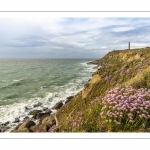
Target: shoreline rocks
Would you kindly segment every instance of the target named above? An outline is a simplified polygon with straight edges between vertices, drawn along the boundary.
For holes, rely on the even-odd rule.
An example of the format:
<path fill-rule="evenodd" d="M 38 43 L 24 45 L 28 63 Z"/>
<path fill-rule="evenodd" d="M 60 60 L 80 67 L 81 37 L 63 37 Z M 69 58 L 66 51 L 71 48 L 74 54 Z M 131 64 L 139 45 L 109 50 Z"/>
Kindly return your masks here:
<path fill-rule="evenodd" d="M 6 125 L 2 124 L 0 124 L 0 132 L 4 132 L 10 128 L 10 127 L 7 126 L 7 123 Z"/>
<path fill-rule="evenodd" d="M 56 103 L 51 109 L 47 107 L 43 107 L 43 109 L 39 110 L 31 110 L 24 118 L 22 122 L 21 121 L 19 117 L 14 118 L 13 125 L 15 125 L 15 127 L 10 126 L 11 122 L 9 121 L 8 121 L 4 123 L 0 124 L 0 132 L 7 132 L 7 130 L 11 130 L 8 132 L 14 132 L 12 133 L 19 132 L 48 132 L 48 130 L 55 125 L 59 124 L 58 123 L 57 119 L 53 113 L 58 111 L 60 109 L 70 101 L 72 100 L 74 96 L 69 96 L 68 98 L 67 96 L 65 103 L 64 101 L 64 104 L 62 100 Z"/>
<path fill-rule="evenodd" d="M 63 102 L 61 101 L 57 102 L 52 108 L 52 109 L 56 109 L 56 110 L 60 109 L 63 105 Z"/>
<path fill-rule="evenodd" d="M 66 104 L 73 99 L 74 96 L 71 96 L 67 97 L 67 98 L 65 102 L 65 104 Z"/>
<path fill-rule="evenodd" d="M 16 119 L 12 122 L 15 123 L 16 123 L 20 121 L 19 118 L 14 118 Z"/>

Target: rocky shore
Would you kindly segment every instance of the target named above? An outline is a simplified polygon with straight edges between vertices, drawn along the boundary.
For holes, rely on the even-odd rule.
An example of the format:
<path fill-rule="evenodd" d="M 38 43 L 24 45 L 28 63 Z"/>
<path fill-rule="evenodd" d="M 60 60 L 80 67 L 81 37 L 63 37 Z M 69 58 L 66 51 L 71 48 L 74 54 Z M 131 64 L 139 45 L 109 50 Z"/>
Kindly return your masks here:
<path fill-rule="evenodd" d="M 14 118 L 14 121 L 12 122 L 8 121 L 0 124 L 0 132 L 52 132 L 50 131 L 54 128 L 53 127 L 58 125 L 58 121 L 56 115 L 57 111 L 66 104 L 73 98 L 73 96 L 69 96 L 68 98 L 67 96 L 65 103 L 62 102 L 64 101 L 60 101 L 53 106 L 52 108 L 44 107 L 40 110 L 36 109 L 36 105 L 35 108 L 35 109 L 29 112 L 27 116 L 22 120 L 24 121 L 20 121 L 19 116 L 18 118 Z M 12 128 L 11 123 L 15 124 L 14 125 Z M 27 107 L 24 109 L 28 109 Z"/>

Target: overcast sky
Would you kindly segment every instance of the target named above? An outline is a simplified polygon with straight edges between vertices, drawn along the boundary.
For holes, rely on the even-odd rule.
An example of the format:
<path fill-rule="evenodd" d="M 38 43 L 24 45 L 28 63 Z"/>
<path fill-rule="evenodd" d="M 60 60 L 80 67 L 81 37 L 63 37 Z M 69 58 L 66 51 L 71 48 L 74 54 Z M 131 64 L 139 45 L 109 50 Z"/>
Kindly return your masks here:
<path fill-rule="evenodd" d="M 0 18 L 0 58 L 99 58 L 103 56 L 110 51 L 114 50 L 125 49 L 128 47 L 128 42 L 131 41 L 131 48 L 138 48 L 143 47 L 150 46 L 150 18 L 113 18 L 115 17 L 107 18 L 73 18 L 43 17 L 37 17 L 22 17 L 18 18 L 10 17 L 5 18 L 5 17 Z"/>

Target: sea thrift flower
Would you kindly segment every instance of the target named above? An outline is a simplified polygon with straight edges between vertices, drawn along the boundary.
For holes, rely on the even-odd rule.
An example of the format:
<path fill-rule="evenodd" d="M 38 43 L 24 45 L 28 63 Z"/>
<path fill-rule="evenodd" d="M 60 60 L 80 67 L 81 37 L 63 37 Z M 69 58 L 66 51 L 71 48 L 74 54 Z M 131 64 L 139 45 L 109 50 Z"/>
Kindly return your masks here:
<path fill-rule="evenodd" d="M 130 120 L 131 124 L 132 123 L 136 122 L 134 120 Z"/>
<path fill-rule="evenodd" d="M 135 110 L 132 108 L 129 110 L 132 112 Z"/>
<path fill-rule="evenodd" d="M 129 113 L 128 116 L 133 116 L 133 114 L 131 113 Z"/>
<path fill-rule="evenodd" d="M 141 112 L 137 111 L 138 114 Z"/>
<path fill-rule="evenodd" d="M 149 117 L 150 119 L 150 109 L 149 111 L 150 105 L 150 89 L 142 88 L 137 90 L 132 87 L 127 87 L 125 88 L 115 88 L 108 91 L 107 92 L 106 96 L 102 98 L 102 100 L 101 107 L 102 107 L 100 115 L 104 122 L 106 122 L 106 123 L 110 129 L 111 130 L 121 129 L 130 131 L 131 130 L 139 128 L 144 124 Z M 128 119 L 129 121 L 129 122 L 127 121 Z"/>
<path fill-rule="evenodd" d="M 83 113 L 81 112 L 77 112 L 78 115 L 81 115 Z"/>
<path fill-rule="evenodd" d="M 57 125 L 53 125 L 48 131 L 48 132 L 52 132 L 53 130 L 56 126 Z"/>
<path fill-rule="evenodd" d="M 73 122 L 72 126 L 73 124 L 73 127 L 76 126 L 76 122 Z"/>
<path fill-rule="evenodd" d="M 119 125 L 122 123 L 118 122 L 116 123 Z"/>

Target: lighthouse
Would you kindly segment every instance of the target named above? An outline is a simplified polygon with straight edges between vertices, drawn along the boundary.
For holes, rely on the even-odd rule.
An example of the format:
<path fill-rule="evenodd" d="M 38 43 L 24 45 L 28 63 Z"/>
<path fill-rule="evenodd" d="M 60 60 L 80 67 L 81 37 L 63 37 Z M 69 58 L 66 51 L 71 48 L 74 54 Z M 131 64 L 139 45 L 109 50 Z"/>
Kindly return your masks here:
<path fill-rule="evenodd" d="M 128 48 L 130 51 L 130 41 L 128 44 Z"/>

